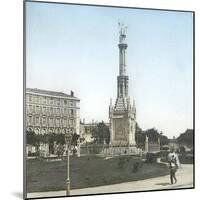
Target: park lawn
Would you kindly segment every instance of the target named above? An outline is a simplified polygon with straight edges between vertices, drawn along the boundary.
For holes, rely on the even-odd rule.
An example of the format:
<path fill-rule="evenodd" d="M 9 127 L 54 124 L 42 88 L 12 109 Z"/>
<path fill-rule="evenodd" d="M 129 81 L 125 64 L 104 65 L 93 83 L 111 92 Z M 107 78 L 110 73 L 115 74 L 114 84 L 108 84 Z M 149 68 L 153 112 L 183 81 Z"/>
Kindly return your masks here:
<path fill-rule="evenodd" d="M 143 163 L 139 158 L 132 156 L 114 157 L 107 160 L 101 157 L 95 156 L 86 156 L 78 158 L 76 157 L 71 157 L 71 189 L 75 189 L 82 188 L 98 186 L 139 180 L 161 176 L 169 174 L 168 168 L 164 164 L 152 163 Z M 44 160 L 38 160 L 27 160 L 27 193 L 36 192 L 66 190 L 66 170 L 67 169 L 66 160 L 60 161 L 48 162 Z M 142 164 L 139 169 L 133 172 L 133 164 L 138 161 Z"/>

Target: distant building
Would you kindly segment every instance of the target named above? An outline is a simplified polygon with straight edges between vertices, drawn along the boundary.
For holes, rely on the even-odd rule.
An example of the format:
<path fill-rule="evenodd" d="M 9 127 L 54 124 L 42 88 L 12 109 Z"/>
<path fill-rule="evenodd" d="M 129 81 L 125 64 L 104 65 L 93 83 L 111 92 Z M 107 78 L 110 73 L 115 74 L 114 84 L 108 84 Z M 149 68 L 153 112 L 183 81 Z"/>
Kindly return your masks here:
<path fill-rule="evenodd" d="M 95 127 L 96 129 L 96 127 L 98 123 L 93 121 L 88 123 L 85 123 L 85 122 L 84 118 L 82 122 L 80 122 L 80 134 L 82 138 L 84 138 L 83 144 L 84 143 L 90 143 L 94 141 L 94 138 L 92 136 L 92 131 Z M 105 123 L 105 124 L 108 128 L 110 125 L 109 123 Z"/>
<path fill-rule="evenodd" d="M 80 134 L 80 121 L 79 112 L 80 108 L 79 106 L 80 100 L 76 97 L 75 97 L 73 92 L 69 95 L 62 92 L 58 92 L 46 90 L 26 88 L 26 127 L 27 131 L 33 131 L 37 134 L 43 134 L 54 133 L 58 134 L 63 133 L 63 134 L 68 133 L 75 133 Z"/>
<path fill-rule="evenodd" d="M 177 140 L 175 136 L 174 135 L 172 139 L 169 139 L 169 144 L 168 142 L 169 150 L 177 150 L 179 147 L 177 143 Z"/>

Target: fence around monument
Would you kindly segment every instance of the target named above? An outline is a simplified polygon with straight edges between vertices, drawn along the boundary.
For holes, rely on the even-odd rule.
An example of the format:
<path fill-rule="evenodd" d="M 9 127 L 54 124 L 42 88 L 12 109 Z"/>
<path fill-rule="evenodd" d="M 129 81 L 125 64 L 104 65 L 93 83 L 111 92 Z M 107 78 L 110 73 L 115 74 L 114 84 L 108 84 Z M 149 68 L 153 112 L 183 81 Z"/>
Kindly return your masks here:
<path fill-rule="evenodd" d="M 155 152 L 159 152 L 160 150 L 160 144 L 158 143 L 148 143 L 148 152 L 153 152 L 151 153 Z"/>
<path fill-rule="evenodd" d="M 112 156 L 129 155 L 139 155 L 143 153 L 143 151 L 135 146 L 131 145 L 123 146 L 120 145 L 116 146 L 117 145 L 113 146 L 108 144 L 82 144 L 80 147 L 80 151 L 81 155 L 93 155 L 98 154 L 104 156 Z"/>

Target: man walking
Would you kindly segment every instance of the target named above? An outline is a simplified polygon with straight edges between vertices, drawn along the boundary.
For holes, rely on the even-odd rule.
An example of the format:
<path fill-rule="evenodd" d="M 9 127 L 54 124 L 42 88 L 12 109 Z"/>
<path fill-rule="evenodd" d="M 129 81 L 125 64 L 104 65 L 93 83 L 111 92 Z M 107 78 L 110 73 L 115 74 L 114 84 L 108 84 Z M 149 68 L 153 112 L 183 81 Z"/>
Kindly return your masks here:
<path fill-rule="evenodd" d="M 170 172 L 170 180 L 171 184 L 175 184 L 177 182 L 176 173 L 177 170 L 180 165 L 179 158 L 178 160 L 178 155 L 176 154 L 174 150 L 172 150 L 171 153 L 168 154 L 168 160 Z"/>

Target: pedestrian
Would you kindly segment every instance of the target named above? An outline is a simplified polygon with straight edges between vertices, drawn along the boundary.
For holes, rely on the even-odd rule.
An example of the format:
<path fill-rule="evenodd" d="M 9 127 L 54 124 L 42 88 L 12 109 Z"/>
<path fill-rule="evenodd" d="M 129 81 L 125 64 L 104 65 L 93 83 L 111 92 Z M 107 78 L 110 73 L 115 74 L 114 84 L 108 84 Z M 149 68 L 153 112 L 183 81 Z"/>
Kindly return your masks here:
<path fill-rule="evenodd" d="M 171 150 L 173 151 L 170 153 L 169 152 L 168 159 L 169 166 L 170 172 L 170 180 L 171 184 L 175 184 L 177 182 L 176 173 L 177 170 L 180 165 L 178 158 L 178 155 L 174 152 L 176 151 Z"/>

